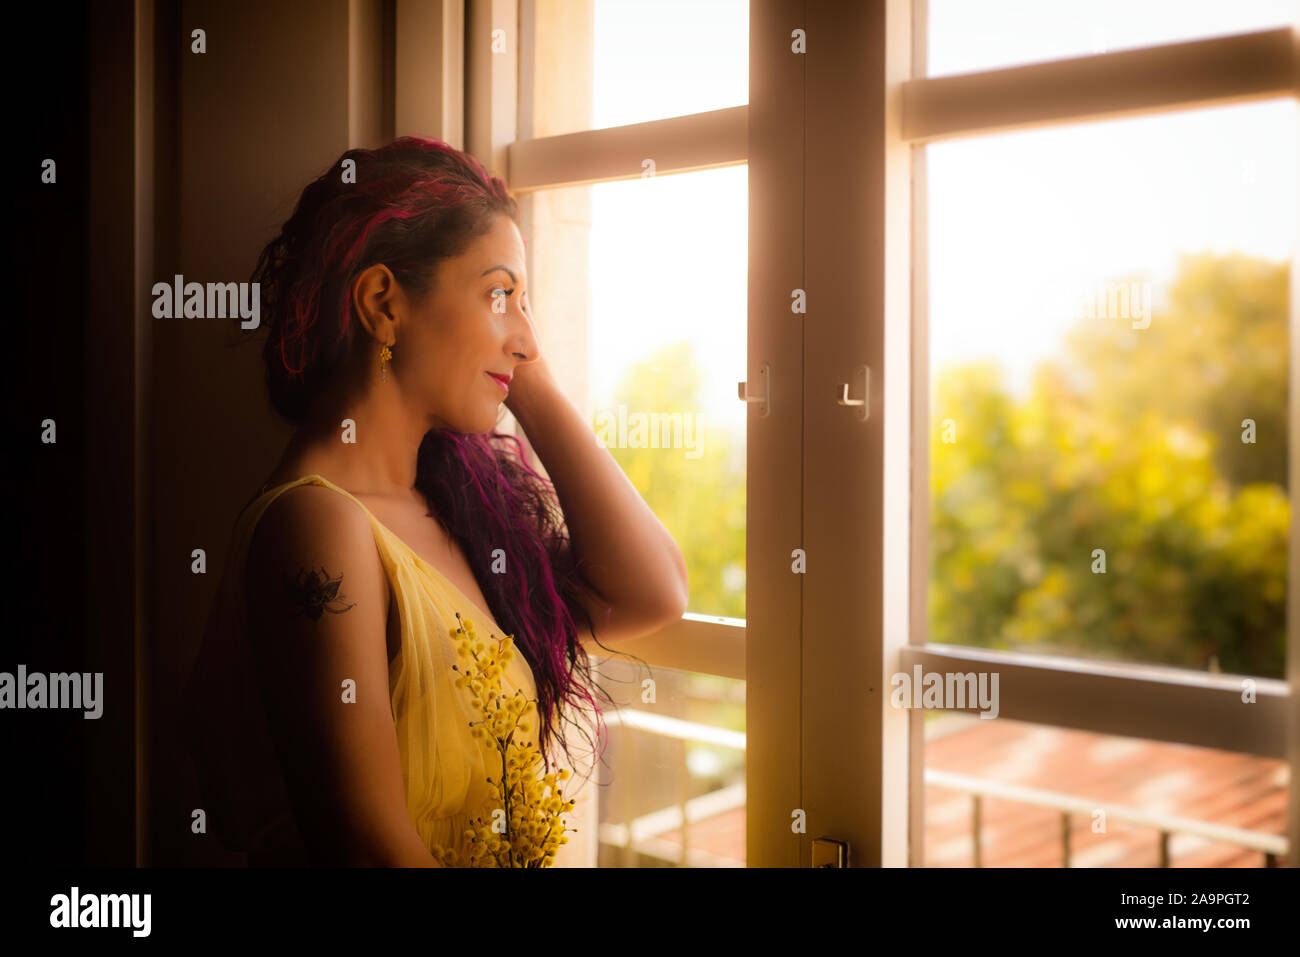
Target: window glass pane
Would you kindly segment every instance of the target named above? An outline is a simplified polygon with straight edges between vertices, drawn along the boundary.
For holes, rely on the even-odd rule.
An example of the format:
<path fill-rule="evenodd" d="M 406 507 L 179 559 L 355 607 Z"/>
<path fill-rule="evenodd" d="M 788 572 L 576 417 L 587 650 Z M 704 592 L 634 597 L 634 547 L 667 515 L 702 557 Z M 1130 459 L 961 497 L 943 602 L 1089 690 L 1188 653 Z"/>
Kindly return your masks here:
<path fill-rule="evenodd" d="M 1106 735 L 958 713 L 926 712 L 925 775 L 925 867 L 967 867 L 975 864 L 975 814 L 979 816 L 979 865 L 985 867 L 1062 867 L 1065 849 L 1062 798 L 1085 799 L 1088 811 L 1068 815 L 1070 867 L 1161 867 L 1161 829 L 1169 830 L 1167 851 L 1169 867 L 1267 867 L 1267 853 L 1276 853 L 1278 865 L 1286 858 L 1277 844 L 1286 837 L 1289 772 L 1285 761 L 1186 745 Z M 1244 830 L 1259 846 L 1196 833 L 1196 823 Z M 1126 810 L 1157 816 L 1157 827 L 1125 819 Z"/>
<path fill-rule="evenodd" d="M 1289 99 L 928 145 L 931 455 L 929 635 L 936 642 L 1178 666 L 1280 678 L 1284 675 L 1289 498 L 1287 493 L 1288 277 L 1296 230 L 1296 103 Z"/>
<path fill-rule="evenodd" d="M 642 665 L 622 658 L 610 658 L 599 661 L 602 685 L 620 706 L 604 714 L 609 728 L 609 744 L 599 774 L 600 807 L 599 866 L 636 866 L 744 867 L 746 851 L 745 812 L 745 681 Z M 688 823 L 683 841 L 682 816 Z"/>
<path fill-rule="evenodd" d="M 536 194 L 530 274 L 536 278 L 534 303 L 545 349 L 557 357 L 551 363 L 562 382 L 581 383 L 587 416 L 595 433 L 681 548 L 690 578 L 689 613 L 742 619 L 745 614 L 745 405 L 737 398 L 736 383 L 746 378 L 747 298 L 747 167 L 743 166 L 545 191 Z"/>
<path fill-rule="evenodd" d="M 738 106 L 748 102 L 749 0 L 580 0 L 573 2 L 540 2 L 536 4 L 532 133 L 534 138 L 630 124 Z"/>
<path fill-rule="evenodd" d="M 1058 0 L 929 0 L 928 75 L 934 77 L 1204 38 L 1288 26 L 1296 19 L 1296 4 L 1291 0 Z"/>

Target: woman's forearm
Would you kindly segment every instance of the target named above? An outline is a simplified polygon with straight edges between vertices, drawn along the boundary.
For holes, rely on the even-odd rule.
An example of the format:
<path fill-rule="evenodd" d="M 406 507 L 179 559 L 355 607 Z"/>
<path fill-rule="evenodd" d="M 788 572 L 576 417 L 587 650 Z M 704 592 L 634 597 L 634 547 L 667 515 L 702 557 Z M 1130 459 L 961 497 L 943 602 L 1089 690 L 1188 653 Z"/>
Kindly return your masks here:
<path fill-rule="evenodd" d="M 506 404 L 520 423 L 555 486 L 576 557 L 581 561 L 585 579 L 624 618 L 643 617 L 647 619 L 679 616 L 685 610 L 689 588 L 685 564 L 678 546 L 608 451 L 597 442 L 595 434 L 574 405 L 559 388 L 542 358 L 518 371 Z"/>

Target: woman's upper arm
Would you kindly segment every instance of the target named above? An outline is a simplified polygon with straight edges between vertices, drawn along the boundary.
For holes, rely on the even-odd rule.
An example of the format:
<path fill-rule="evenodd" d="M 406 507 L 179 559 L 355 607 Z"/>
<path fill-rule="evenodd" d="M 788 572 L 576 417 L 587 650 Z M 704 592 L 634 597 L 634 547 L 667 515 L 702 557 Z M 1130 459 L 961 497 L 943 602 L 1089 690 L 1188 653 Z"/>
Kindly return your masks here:
<path fill-rule="evenodd" d="M 407 813 L 400 759 L 389 694 L 387 643 L 388 588 L 367 515 L 349 500 L 328 489 L 304 485 L 281 494 L 262 515 L 249 549 L 245 575 L 251 657 L 302 839 L 313 858 L 323 864 L 380 864 L 410 851 L 415 832 Z"/>

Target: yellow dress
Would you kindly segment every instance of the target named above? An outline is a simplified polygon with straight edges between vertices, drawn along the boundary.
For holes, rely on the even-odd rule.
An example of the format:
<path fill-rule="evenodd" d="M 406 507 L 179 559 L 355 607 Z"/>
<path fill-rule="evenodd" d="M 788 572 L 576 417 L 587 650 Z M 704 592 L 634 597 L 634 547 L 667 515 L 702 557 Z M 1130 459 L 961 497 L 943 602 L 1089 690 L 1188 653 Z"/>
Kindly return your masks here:
<path fill-rule="evenodd" d="M 273 488 L 250 503 L 236 522 L 216 605 L 185 696 L 194 758 L 210 830 L 231 850 L 273 854 L 302 846 L 248 656 L 246 615 L 241 586 L 245 556 L 258 520 L 278 495 L 301 484 L 313 484 L 332 489 L 354 501 L 370 519 L 378 552 L 394 595 L 400 622 L 401 646 L 389 669 L 389 691 L 400 753 L 407 811 L 425 847 L 456 848 L 463 863 L 467 859 L 464 831 L 475 816 L 489 817 L 487 776 L 501 779 L 500 757 L 493 744 L 472 737 L 469 723 L 483 717 L 473 705 L 471 691 L 455 688 L 457 645 L 448 632 L 457 625 L 456 613 L 473 620 L 480 640 L 503 635 L 495 619 L 375 518 L 357 498 L 315 473 Z M 501 679 L 501 692 L 536 698 L 535 678 L 518 648 Z M 537 712 L 532 713 L 528 733 L 517 733 L 515 738 L 537 746 Z"/>

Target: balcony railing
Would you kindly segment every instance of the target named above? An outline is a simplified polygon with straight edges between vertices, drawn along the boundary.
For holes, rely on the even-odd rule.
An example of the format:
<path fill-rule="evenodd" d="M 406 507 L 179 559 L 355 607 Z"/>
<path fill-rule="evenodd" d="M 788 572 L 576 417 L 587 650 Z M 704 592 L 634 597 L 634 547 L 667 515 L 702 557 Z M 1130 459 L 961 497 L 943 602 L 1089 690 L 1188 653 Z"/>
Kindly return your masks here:
<path fill-rule="evenodd" d="M 634 852 L 642 851 L 670 861 L 674 850 L 680 866 L 727 866 L 722 860 L 690 849 L 689 824 L 745 805 L 745 785 L 734 785 L 688 800 L 685 783 L 690 779 L 686 759 L 688 742 L 704 743 L 745 751 L 746 733 L 631 709 L 605 716 L 608 727 L 621 726 L 680 741 L 678 804 L 630 818 L 623 824 L 603 823 L 600 827 L 600 842 L 620 848 L 624 865 L 631 865 Z M 1160 867 L 1170 867 L 1170 840 L 1173 834 L 1189 834 L 1207 840 L 1235 845 L 1264 854 L 1265 866 L 1272 867 L 1289 852 L 1287 837 L 1218 825 L 1197 820 L 1145 812 L 1106 801 L 1097 801 L 1057 792 L 1001 783 L 935 769 L 925 769 L 924 783 L 969 794 L 972 800 L 972 843 L 974 867 L 983 867 L 980 833 L 984 798 L 995 798 L 1058 810 L 1061 814 L 1062 862 L 1065 867 L 1071 866 L 1071 820 L 1074 815 L 1089 817 L 1102 811 L 1107 821 L 1123 821 L 1155 829 L 1160 833 Z M 662 839 L 659 835 L 681 829 L 680 848 Z M 634 768 L 627 779 L 634 787 Z"/>
<path fill-rule="evenodd" d="M 709 818 L 746 805 L 745 785 L 741 784 L 724 788 L 693 798 L 688 798 L 689 769 L 687 763 L 687 744 L 692 743 L 710 744 L 745 752 L 746 738 L 744 733 L 633 709 L 627 709 L 604 716 L 608 727 L 621 726 L 679 741 L 677 782 L 678 804 L 630 818 L 624 824 L 602 823 L 599 830 L 599 842 L 619 848 L 623 865 L 632 866 L 634 853 L 644 852 L 666 860 L 676 858 L 680 866 L 737 866 L 731 859 L 721 858 L 690 848 L 689 822 Z M 635 789 L 635 762 L 625 762 L 625 786 Z M 680 847 L 659 836 L 677 829 L 681 832 Z"/>
<path fill-rule="evenodd" d="M 972 800 L 972 834 L 973 866 L 982 867 L 982 852 L 980 836 L 983 798 L 994 798 L 1055 809 L 1061 812 L 1062 862 L 1065 867 L 1071 866 L 1071 817 L 1076 814 L 1088 818 L 1101 811 L 1107 821 L 1118 820 L 1156 829 L 1160 835 L 1160 867 L 1170 867 L 1169 842 L 1174 833 L 1189 834 L 1208 840 L 1240 846 L 1264 854 L 1266 867 L 1275 867 L 1279 856 L 1285 857 L 1289 848 L 1287 837 L 1208 823 L 1199 820 L 1149 813 L 1108 802 L 1091 800 L 1057 792 L 1000 783 L 939 770 L 925 769 L 924 780 L 928 784 L 968 793 Z"/>

